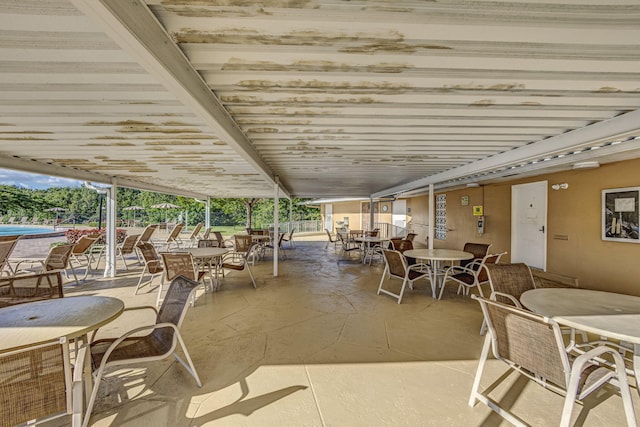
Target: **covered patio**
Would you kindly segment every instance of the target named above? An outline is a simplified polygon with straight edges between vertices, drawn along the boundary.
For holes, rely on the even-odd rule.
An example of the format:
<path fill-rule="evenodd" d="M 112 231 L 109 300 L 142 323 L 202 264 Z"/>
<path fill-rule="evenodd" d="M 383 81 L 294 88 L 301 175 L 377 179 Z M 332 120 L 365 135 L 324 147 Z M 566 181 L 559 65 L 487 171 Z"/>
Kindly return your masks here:
<path fill-rule="evenodd" d="M 357 257 L 342 257 L 318 237 L 301 237 L 280 267 L 280 276 L 273 278 L 269 259 L 258 263 L 254 268 L 258 288 L 254 290 L 246 273 L 228 273 L 218 293 L 198 292 L 195 306 L 189 308 L 181 331 L 204 386 L 198 389 L 192 377 L 173 359 L 110 370 L 100 389 L 90 425 L 101 426 L 329 426 L 379 425 L 390 426 L 441 426 L 446 425 L 495 426 L 508 424 L 482 404 L 471 409 L 467 404 L 484 337 L 479 336 L 482 314 L 476 301 L 455 294 L 454 286 L 440 301 L 432 299 L 428 282 L 418 281 L 414 290 L 407 292 L 401 305 L 391 298 L 375 293 L 383 269 L 381 263 L 362 264 Z M 558 425 L 564 399 L 512 373 L 491 395 L 532 425 Z M 80 286 L 66 285 L 65 295 L 103 295 L 121 298 L 128 307 L 155 304 L 156 291 L 148 289 L 134 296 L 139 268 L 113 278 L 98 278 Z M 608 390 L 587 402 L 598 406 L 574 411 L 575 425 L 606 426 L 625 424 L 621 399 Z M 145 321 L 126 314 L 100 331 L 99 336 L 114 336 L 134 322 Z M 504 364 L 493 360 L 486 375 L 488 380 L 498 379 L 506 370 Z M 64 419 L 46 425 L 67 425 Z"/>

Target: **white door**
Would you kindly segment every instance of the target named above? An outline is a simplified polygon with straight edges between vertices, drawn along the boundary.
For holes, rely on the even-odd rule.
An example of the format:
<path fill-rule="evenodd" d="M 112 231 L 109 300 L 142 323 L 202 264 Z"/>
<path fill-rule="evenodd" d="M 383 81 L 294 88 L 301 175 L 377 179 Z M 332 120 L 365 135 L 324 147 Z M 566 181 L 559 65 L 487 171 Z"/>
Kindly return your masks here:
<path fill-rule="evenodd" d="M 547 181 L 537 182 L 512 186 L 512 202 L 511 262 L 522 262 L 532 267 L 546 270 L 546 257 L 547 241 L 546 237 L 547 225 L 547 191 L 548 185 Z"/>
<path fill-rule="evenodd" d="M 325 204 L 325 224 L 324 228 L 328 230 L 329 230 L 330 233 L 333 233 L 333 229 L 332 210 L 332 204 Z"/>

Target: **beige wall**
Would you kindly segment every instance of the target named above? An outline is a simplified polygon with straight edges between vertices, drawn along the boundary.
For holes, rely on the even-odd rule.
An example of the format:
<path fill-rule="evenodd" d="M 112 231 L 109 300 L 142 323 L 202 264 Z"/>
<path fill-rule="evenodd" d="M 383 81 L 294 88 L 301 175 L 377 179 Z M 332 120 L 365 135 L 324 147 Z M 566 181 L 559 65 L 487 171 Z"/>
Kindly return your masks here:
<path fill-rule="evenodd" d="M 510 251 L 510 219 L 511 185 L 548 180 L 548 196 L 547 271 L 578 278 L 580 287 L 640 295 L 640 244 L 605 241 L 601 240 L 601 211 L 602 189 L 640 186 L 640 159 L 604 165 L 597 169 L 570 171 L 485 186 L 479 188 L 465 189 L 447 192 L 447 226 L 455 231 L 448 232 L 446 241 L 435 240 L 434 247 L 461 248 L 468 241 L 492 243 L 490 252 Z M 471 208 L 476 204 L 483 204 L 486 218 L 486 233 L 482 236 L 477 235 Z M 569 183 L 569 189 L 556 191 L 551 189 L 551 184 Z M 460 206 L 460 198 L 463 194 L 470 196 L 469 206 Z M 559 240 L 559 236 L 567 236 L 569 240 Z M 504 261 L 509 262 L 508 256 Z"/>
<path fill-rule="evenodd" d="M 345 217 L 349 217 L 349 229 L 362 229 L 360 209 L 361 201 L 350 201 L 348 202 L 332 203 L 333 228 L 332 232 L 335 232 L 336 225 L 336 221 L 342 221 Z M 324 224 L 325 205 L 322 205 L 322 219 Z"/>
<path fill-rule="evenodd" d="M 446 240 L 434 240 L 434 248 L 462 248 L 465 242 L 478 242 L 491 243 L 491 253 L 510 251 L 511 241 L 511 185 L 548 180 L 547 268 L 549 272 L 578 278 L 580 287 L 612 291 L 640 296 L 640 244 L 605 241 L 601 239 L 601 213 L 602 189 L 608 189 L 640 186 L 640 159 L 603 165 L 599 169 L 570 171 L 488 185 L 477 188 L 467 188 L 447 192 L 447 226 L 449 230 Z M 418 233 L 417 241 L 426 245 L 427 230 L 425 226 L 429 223 L 428 195 L 407 199 L 409 228 Z M 334 219 L 350 216 L 350 229 L 362 228 L 360 221 L 360 202 L 333 203 Z M 485 233 L 478 236 L 473 211 L 473 205 L 483 205 L 486 220 Z M 569 189 L 556 191 L 551 189 L 551 184 L 569 183 Z M 469 205 L 461 206 L 461 196 L 469 196 Z M 508 253 L 501 262 L 511 262 Z M 568 240 L 559 239 L 560 236 L 567 236 Z"/>

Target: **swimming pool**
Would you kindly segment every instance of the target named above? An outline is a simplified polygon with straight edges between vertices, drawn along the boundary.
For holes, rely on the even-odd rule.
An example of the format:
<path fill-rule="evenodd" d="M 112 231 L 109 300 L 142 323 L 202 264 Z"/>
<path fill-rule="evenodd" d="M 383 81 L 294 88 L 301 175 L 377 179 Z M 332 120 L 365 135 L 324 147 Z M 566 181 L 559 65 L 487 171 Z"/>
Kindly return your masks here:
<path fill-rule="evenodd" d="M 26 235 L 49 234 L 54 233 L 54 229 L 51 227 L 36 227 L 32 226 L 10 225 L 0 225 L 0 236 L 11 235 Z"/>

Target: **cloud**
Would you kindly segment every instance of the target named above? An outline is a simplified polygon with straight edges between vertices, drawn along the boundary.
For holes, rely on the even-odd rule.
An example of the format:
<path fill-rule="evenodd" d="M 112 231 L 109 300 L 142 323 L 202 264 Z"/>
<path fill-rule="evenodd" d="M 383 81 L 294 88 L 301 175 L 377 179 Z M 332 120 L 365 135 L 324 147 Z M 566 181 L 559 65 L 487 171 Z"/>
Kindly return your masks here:
<path fill-rule="evenodd" d="M 45 189 L 55 187 L 77 187 L 82 185 L 82 181 L 37 174 L 28 173 L 9 170 L 0 169 L 0 184 L 14 186 L 31 189 Z"/>

